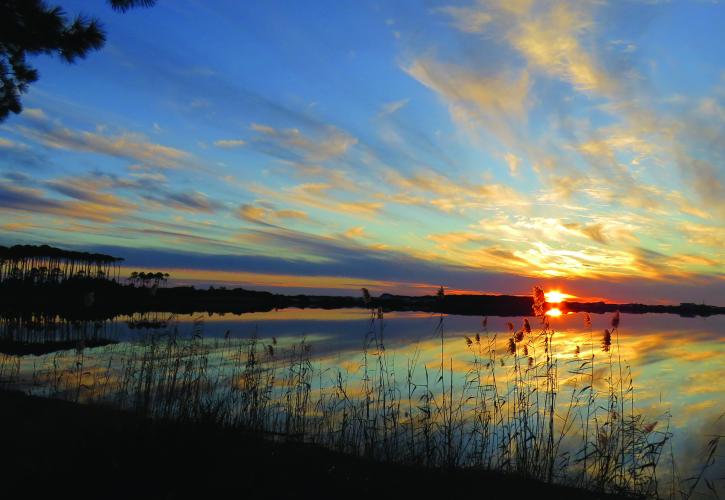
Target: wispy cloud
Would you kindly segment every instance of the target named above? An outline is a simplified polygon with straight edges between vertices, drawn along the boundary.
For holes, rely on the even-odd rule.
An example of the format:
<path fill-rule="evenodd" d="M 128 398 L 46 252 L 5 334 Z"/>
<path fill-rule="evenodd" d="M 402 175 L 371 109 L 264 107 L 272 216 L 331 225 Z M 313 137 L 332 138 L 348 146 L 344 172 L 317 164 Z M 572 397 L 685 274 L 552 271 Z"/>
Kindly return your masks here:
<path fill-rule="evenodd" d="M 97 132 L 76 130 L 63 126 L 56 121 L 50 119 L 41 111 L 32 109 L 26 111 L 25 115 L 29 118 L 26 125 L 18 127 L 19 132 L 28 138 L 38 142 L 43 145 L 52 148 L 94 153 L 140 162 L 149 166 L 161 168 L 178 168 L 191 157 L 190 153 L 177 148 L 151 142 L 141 135 L 134 133 L 126 133 L 115 135 L 108 135 Z"/>
<path fill-rule="evenodd" d="M 84 219 L 101 223 L 110 223 L 131 212 L 135 209 L 134 205 L 122 202 L 114 197 L 110 196 L 97 198 L 96 200 L 64 200 L 48 198 L 40 189 L 33 189 L 7 186 L 0 186 L 0 208 L 31 213 L 36 213 L 66 217 Z"/>
<path fill-rule="evenodd" d="M 333 126 L 328 126 L 314 137 L 306 135 L 296 128 L 281 129 L 262 124 L 252 123 L 250 129 L 257 134 L 254 138 L 254 144 L 266 152 L 282 158 L 297 158 L 312 162 L 324 162 L 345 155 L 349 149 L 357 143 L 357 139 Z"/>
<path fill-rule="evenodd" d="M 390 102 L 383 105 L 379 114 L 380 116 L 384 116 L 391 115 L 403 108 L 409 103 L 409 99 L 402 99 L 402 100 Z"/>
<path fill-rule="evenodd" d="M 260 205 L 244 204 L 239 207 L 238 214 L 241 218 L 250 222 L 261 223 L 276 223 L 285 220 L 305 220 L 309 218 L 308 214 L 302 210 L 280 209 Z"/>
<path fill-rule="evenodd" d="M 218 140 L 213 143 L 216 147 L 224 149 L 233 149 L 241 147 L 245 145 L 246 141 L 239 139 L 227 139 L 223 140 Z"/>

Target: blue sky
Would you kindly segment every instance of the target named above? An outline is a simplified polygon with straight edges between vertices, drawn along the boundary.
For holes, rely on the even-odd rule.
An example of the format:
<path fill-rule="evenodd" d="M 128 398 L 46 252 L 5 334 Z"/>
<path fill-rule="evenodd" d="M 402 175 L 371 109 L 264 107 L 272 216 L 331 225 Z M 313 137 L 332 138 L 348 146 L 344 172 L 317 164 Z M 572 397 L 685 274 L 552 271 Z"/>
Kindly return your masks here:
<path fill-rule="evenodd" d="M 109 38 L 104 48 L 71 66 L 47 55 L 32 59 L 42 75 L 24 97 L 25 111 L 0 125 L 0 239 L 4 243 L 48 243 L 66 247 L 101 248 L 129 259 L 129 267 L 165 267 L 179 282 L 232 284 L 287 291 L 355 292 L 355 288 L 420 293 L 440 284 L 455 290 L 525 293 L 534 283 L 556 284 L 583 296 L 628 300 L 725 302 L 725 34 L 725 7 L 717 2 L 596 1 L 360 2 L 201 2 L 160 0 L 154 8 L 115 13 L 104 2 L 59 2 L 69 14 L 83 13 L 101 19 Z"/>

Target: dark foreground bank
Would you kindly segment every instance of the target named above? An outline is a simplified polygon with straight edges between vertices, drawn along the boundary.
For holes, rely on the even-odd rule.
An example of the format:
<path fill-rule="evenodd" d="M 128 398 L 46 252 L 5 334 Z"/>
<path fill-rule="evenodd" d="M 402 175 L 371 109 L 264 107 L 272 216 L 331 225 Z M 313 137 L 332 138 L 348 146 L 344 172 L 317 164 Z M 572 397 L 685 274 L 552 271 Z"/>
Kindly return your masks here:
<path fill-rule="evenodd" d="M 483 497 L 587 499 L 616 497 L 475 470 L 434 470 L 376 463 L 300 443 L 278 443 L 236 430 L 207 425 L 153 420 L 108 408 L 30 397 L 20 393 L 0 391 L 0 488 L 3 498 L 142 498 L 169 499 L 192 498 L 358 498 L 450 498 Z"/>

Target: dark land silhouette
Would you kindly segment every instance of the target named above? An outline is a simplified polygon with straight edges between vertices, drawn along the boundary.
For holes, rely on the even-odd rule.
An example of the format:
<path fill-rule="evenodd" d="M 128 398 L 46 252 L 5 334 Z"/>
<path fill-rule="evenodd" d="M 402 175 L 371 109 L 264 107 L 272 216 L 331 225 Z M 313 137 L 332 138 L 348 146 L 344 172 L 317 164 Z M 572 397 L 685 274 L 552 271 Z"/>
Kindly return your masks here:
<path fill-rule="evenodd" d="M 37 498 L 70 496 L 74 498 L 152 498 L 156 499 L 209 498 L 419 498 L 465 497 L 474 491 L 484 491 L 488 497 L 543 495 L 547 498 L 576 499 L 620 498 L 612 495 L 539 482 L 524 477 L 468 468 L 434 469 L 377 462 L 294 441 L 274 441 L 260 432 L 247 432 L 202 421 L 191 422 L 150 418 L 105 407 L 28 396 L 17 392 L 0 391 L 0 426 L 5 430 L 0 461 L 3 473 L 2 488 L 6 498 Z"/>

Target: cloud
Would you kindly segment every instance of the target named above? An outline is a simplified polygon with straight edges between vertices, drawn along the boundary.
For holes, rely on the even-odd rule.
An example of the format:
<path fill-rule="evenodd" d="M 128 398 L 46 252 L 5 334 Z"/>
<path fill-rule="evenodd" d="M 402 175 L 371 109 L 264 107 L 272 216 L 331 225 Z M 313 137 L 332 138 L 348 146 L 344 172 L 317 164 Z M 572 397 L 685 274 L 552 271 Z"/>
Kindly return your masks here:
<path fill-rule="evenodd" d="M 346 200 L 333 196 L 330 192 L 334 186 L 327 183 L 304 183 L 279 190 L 274 190 L 261 186 L 251 186 L 250 190 L 270 199 L 286 204 L 300 204 L 335 213 L 343 213 L 363 217 L 374 217 L 383 209 L 384 203 L 378 201 L 356 200 Z"/>
<path fill-rule="evenodd" d="M 496 120 L 500 120 L 507 116 L 521 119 L 526 112 L 530 82 L 527 71 L 520 71 L 518 75 L 505 73 L 493 76 L 482 75 L 464 67 L 443 63 L 430 59 L 421 58 L 402 68 L 406 73 L 441 96 L 448 105 L 452 117 L 460 123 Z"/>
<path fill-rule="evenodd" d="M 521 159 L 514 154 L 509 152 L 504 155 L 504 158 L 509 168 L 509 171 L 512 176 L 518 175 L 521 162 Z"/>
<path fill-rule="evenodd" d="M 7 164 L 13 167 L 24 166 L 36 168 L 47 166 L 48 162 L 47 158 L 26 144 L 21 142 L 14 141 L 6 138 L 0 137 L 0 151 L 2 154 L 2 161 Z"/>
<path fill-rule="evenodd" d="M 595 2 L 538 2 L 522 1 L 514 2 L 494 0 L 490 2 L 479 2 L 467 7 L 445 7 L 437 10 L 452 18 L 454 26 L 463 33 L 481 35 L 486 33 L 496 41 L 507 44 L 518 52 L 526 61 L 530 69 L 558 78 L 569 83 L 578 91 L 593 91 L 610 93 L 615 85 L 614 81 L 600 66 L 592 55 L 581 43 L 581 39 L 592 32 L 594 26 L 593 13 Z"/>
<path fill-rule="evenodd" d="M 680 158 L 679 163 L 689 183 L 715 213 L 722 210 L 724 180 L 711 161 L 671 152 L 670 144 L 677 144 L 676 123 L 649 109 L 650 99 L 632 96 L 635 86 L 629 83 L 639 81 L 630 69 L 619 67 L 619 74 L 612 73 L 597 57 L 597 22 L 594 17 L 600 7 L 596 2 L 521 2 L 508 6 L 505 1 L 477 2 L 466 9 L 443 11 L 461 22 L 474 11 L 486 13 L 492 19 L 475 32 L 480 35 L 481 50 L 497 47 L 501 50 L 512 50 L 522 58 L 532 79 L 537 77 L 537 88 L 529 88 L 528 106 L 536 106 L 529 113 L 555 112 L 560 115 L 558 128 L 539 137 L 526 127 L 504 133 L 506 121 L 465 119 L 481 113 L 471 101 L 454 115 L 465 118 L 458 123 L 467 128 L 476 127 L 501 139 L 509 150 L 515 148 L 528 158 L 548 191 L 546 198 L 571 203 L 578 199 L 583 207 L 587 197 L 632 209 L 671 213 L 673 205 L 683 212 L 699 217 L 707 217 L 707 213 L 680 194 L 643 181 L 644 168 L 660 168 L 673 158 Z M 608 103 L 599 106 L 599 111 L 606 110 L 614 124 L 592 129 L 592 111 L 581 105 L 573 109 L 570 102 L 575 97 L 568 93 L 548 93 L 541 95 L 540 74 L 568 84 L 585 96 L 608 99 Z M 717 99 L 700 100 L 697 112 L 712 119 L 720 110 Z M 498 66 L 498 73 L 513 72 L 515 57 Z M 585 164 L 568 154 L 575 142 Z M 511 172 L 515 172 L 520 163 L 510 157 L 506 158 Z M 461 95 L 448 90 L 448 100 L 461 101 Z M 717 134 L 697 132 L 699 138 L 711 136 L 715 145 Z M 570 108 L 577 111 L 577 118 L 565 117 Z M 472 31 L 454 25 L 469 36 Z M 577 140 L 577 136 L 588 135 L 584 140 Z M 442 85 L 434 86 L 441 94 Z"/>
<path fill-rule="evenodd" d="M 56 192 L 79 200 L 95 203 L 121 207 L 136 206 L 125 200 L 136 199 L 140 202 L 149 202 L 145 209 L 162 210 L 173 209 L 187 212 L 211 214 L 223 208 L 223 204 L 211 198 L 204 193 L 194 190 L 184 191 L 170 188 L 167 184 L 166 177 L 159 173 L 133 172 L 127 177 L 123 177 L 105 172 L 95 171 L 88 174 L 49 180 L 42 183 L 43 186 Z M 121 194 L 114 194 L 110 192 L 115 190 Z"/>
<path fill-rule="evenodd" d="M 574 88 L 580 91 L 594 91 L 610 95 L 616 83 L 599 66 L 593 57 L 581 46 L 580 37 L 592 30 L 593 22 L 590 11 L 590 5 L 586 2 L 579 3 L 554 3 L 549 10 L 537 11 L 523 18 L 508 34 L 508 40 L 526 59 L 529 64 L 546 73 L 571 83 Z"/>
<path fill-rule="evenodd" d="M 351 228 L 347 230 L 343 233 L 345 237 L 353 239 L 363 237 L 365 234 L 364 228 L 361 226 L 357 226 Z"/>
<path fill-rule="evenodd" d="M 175 209 L 193 212 L 212 213 L 222 207 L 222 205 L 212 200 L 206 195 L 197 191 L 189 192 L 174 192 L 166 194 L 163 199 L 163 203 Z"/>
<path fill-rule="evenodd" d="M 216 147 L 224 149 L 233 149 L 241 147 L 245 145 L 246 141 L 238 139 L 230 139 L 226 140 L 218 140 L 213 143 Z"/>
<path fill-rule="evenodd" d="M 145 165 L 160 168 L 178 168 L 191 158 L 190 153 L 176 148 L 155 143 L 148 141 L 143 135 L 132 133 L 124 133 L 116 135 L 106 135 L 101 133 L 70 129 L 50 120 L 41 110 L 25 110 L 24 115 L 27 125 L 18 126 L 17 130 L 26 137 L 51 148 L 94 153 L 139 162 Z"/>
<path fill-rule="evenodd" d="M 492 15 L 477 8 L 473 7 L 464 7 L 448 6 L 437 9 L 438 11 L 449 15 L 453 20 L 454 26 L 459 30 L 466 33 L 482 33 L 484 29 L 493 19 Z"/>
<path fill-rule="evenodd" d="M 0 208 L 27 212 L 33 214 L 44 214 L 83 219 L 103 223 L 110 223 L 132 212 L 135 208 L 134 204 L 125 203 L 110 195 L 93 200 L 87 200 L 79 199 L 75 201 L 59 200 L 46 197 L 42 190 L 8 186 L 0 186 Z"/>
<path fill-rule="evenodd" d="M 431 240 L 444 249 L 456 248 L 462 245 L 473 243 L 482 243 L 487 241 L 486 237 L 481 233 L 455 231 L 446 233 L 431 234 L 427 236 L 427 239 Z"/>
<path fill-rule="evenodd" d="M 512 209 L 522 209 L 530 205 L 530 201 L 526 197 L 509 186 L 497 183 L 487 184 L 477 184 L 465 179 L 457 180 L 450 178 L 430 169 L 420 168 L 413 174 L 406 176 L 393 169 L 387 169 L 382 172 L 387 183 L 396 188 L 396 195 L 389 199 L 401 204 L 428 206 L 447 213 L 456 212 L 460 213 L 481 208 L 504 207 Z"/>
<path fill-rule="evenodd" d="M 679 157 L 679 163 L 685 175 L 710 211 L 715 213 L 721 219 L 725 218 L 725 169 L 717 167 L 708 160 L 696 158 L 684 154 Z"/>
<path fill-rule="evenodd" d="M 250 222 L 268 224 L 277 223 L 281 220 L 288 220 L 299 221 L 309 219 L 308 213 L 299 210 L 283 209 L 279 210 L 274 208 L 249 204 L 244 204 L 239 207 L 238 214 L 241 218 Z"/>
<path fill-rule="evenodd" d="M 391 115 L 395 113 L 407 105 L 410 99 L 403 99 L 401 100 L 387 103 L 382 106 L 380 111 L 379 116 L 386 116 Z"/>
<path fill-rule="evenodd" d="M 593 240 L 599 243 L 606 244 L 607 240 L 604 235 L 603 225 L 599 223 L 591 224 L 582 227 L 581 231 L 588 236 Z"/>
<path fill-rule="evenodd" d="M 428 234 L 427 239 L 437 244 L 427 258 L 432 259 L 438 256 L 486 269 L 494 269 L 534 276 L 553 276 L 607 279 L 621 279 L 626 276 L 637 276 L 653 280 L 667 281 L 669 286 L 675 281 L 688 279 L 700 273 L 716 273 L 723 264 L 723 254 L 719 252 L 700 252 L 695 248 L 666 248 L 661 252 L 643 248 L 641 238 L 644 228 L 652 228 L 647 238 L 661 238 L 669 233 L 666 221 L 643 219 L 634 221 L 632 216 L 610 217 L 581 214 L 564 219 L 539 217 L 521 214 L 515 216 L 499 213 L 468 225 L 467 230 Z"/>
<path fill-rule="evenodd" d="M 345 155 L 351 147 L 358 143 L 357 139 L 333 126 L 328 126 L 314 136 L 305 135 L 297 128 L 278 129 L 267 125 L 253 123 L 250 128 L 258 134 L 254 139 L 254 144 L 269 154 L 285 159 L 300 159 L 311 162 L 325 162 Z"/>
<path fill-rule="evenodd" d="M 111 186 L 107 183 L 100 179 L 78 178 L 65 178 L 61 179 L 51 180 L 44 183 L 46 187 L 56 192 L 71 198 L 92 204 L 116 208 L 130 211 L 135 208 L 135 205 L 118 197 L 119 196 L 103 191 Z"/>
<path fill-rule="evenodd" d="M 698 247 L 703 246 L 708 247 L 720 251 L 721 257 L 725 249 L 725 227 L 716 225 L 710 225 L 698 224 L 690 222 L 684 222 L 678 225 L 678 231 L 682 233 L 688 243 Z"/>

